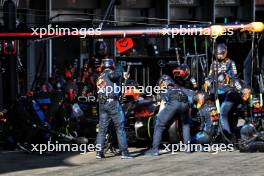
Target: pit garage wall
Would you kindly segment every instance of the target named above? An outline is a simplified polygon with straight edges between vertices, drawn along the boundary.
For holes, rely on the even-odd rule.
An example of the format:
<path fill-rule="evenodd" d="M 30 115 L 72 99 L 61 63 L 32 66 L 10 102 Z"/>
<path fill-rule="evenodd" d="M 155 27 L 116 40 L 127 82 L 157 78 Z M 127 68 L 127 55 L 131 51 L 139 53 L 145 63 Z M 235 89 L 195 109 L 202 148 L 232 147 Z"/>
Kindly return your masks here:
<path fill-rule="evenodd" d="M 168 19 L 173 21 L 185 22 L 181 20 L 198 21 L 205 21 L 222 23 L 225 22 L 225 17 L 227 17 L 227 23 L 238 21 L 252 21 L 254 18 L 253 8 L 254 0 L 206 0 L 208 1 L 200 0 L 162 0 L 164 1 L 156 0 L 120 0 L 119 5 L 115 6 L 114 11 L 110 20 L 119 22 L 118 25 L 138 25 L 146 23 L 157 24 L 169 24 L 169 22 L 165 20 L 156 20 L 144 19 L 144 17 L 151 18 L 155 18 Z M 53 21 L 67 22 L 68 21 L 78 21 L 75 19 L 79 19 L 83 18 L 85 24 L 89 24 L 89 20 L 84 20 L 89 18 L 96 19 L 101 19 L 104 14 L 108 1 L 104 0 L 97 1 L 89 0 L 57 0 L 52 2 L 52 16 L 61 13 L 84 13 L 91 14 L 91 16 L 61 16 Z M 159 45 L 159 50 L 168 50 L 171 44 L 169 39 L 158 40 L 158 38 L 155 42 Z M 116 53 L 113 45 L 113 41 L 109 41 L 111 50 L 110 53 Z M 109 22 L 105 24 L 114 25 L 118 23 Z M 92 52 L 84 54 L 80 53 L 75 53 L 83 56 L 91 53 Z M 142 46 L 146 41 L 147 40 L 142 40 Z M 56 59 L 64 58 L 59 56 Z M 86 44 L 87 46 L 91 46 L 91 44 Z M 146 51 L 138 51 L 143 53 Z M 93 51 L 93 48 L 89 49 Z M 77 58 L 77 55 L 73 57 Z"/>
<path fill-rule="evenodd" d="M 184 19 L 187 20 L 196 20 L 209 21 L 213 20 L 213 9 L 209 10 L 205 8 L 213 6 L 213 1 L 209 0 L 208 3 L 204 3 L 202 0 L 198 1 L 186 1 L 185 3 L 181 3 L 184 1 L 179 1 L 167 0 L 163 1 L 157 0 L 121 0 L 119 5 L 115 6 L 114 11 L 110 20 L 113 21 L 119 21 L 118 25 L 125 25 L 138 26 L 146 24 L 160 25 L 161 24 L 169 24 L 170 19 L 175 21 Z M 61 16 L 53 21 L 75 21 L 78 17 L 78 19 L 83 18 L 85 23 L 89 23 L 90 22 L 84 19 L 90 18 L 95 19 L 102 19 L 104 12 L 109 1 L 103 0 L 98 1 L 80 0 L 66 1 L 53 1 L 52 6 L 52 16 L 61 13 L 80 13 L 95 14 L 88 17 L 86 16 Z M 156 43 L 160 51 L 168 50 L 170 48 L 171 42 L 169 38 L 165 39 L 152 39 L 152 42 Z M 136 51 L 142 55 L 146 55 L 146 45 L 150 40 L 146 39 L 142 39 L 140 43 L 137 40 L 138 47 L 136 48 L 140 51 Z M 116 53 L 114 46 L 114 40 L 107 40 L 110 45 L 110 53 Z M 94 48 L 91 47 L 89 53 L 79 53 L 82 58 L 91 54 L 91 52 Z M 109 22 L 105 24 L 114 25 L 118 23 Z M 64 58 L 57 55 L 56 54 L 56 59 Z M 160 18 L 164 20 L 155 20 L 155 18 Z M 91 46 L 91 44 L 89 43 L 85 46 Z M 88 42 L 92 42 L 88 39 L 87 40 Z M 152 19 L 145 19 L 147 18 L 154 18 Z"/>

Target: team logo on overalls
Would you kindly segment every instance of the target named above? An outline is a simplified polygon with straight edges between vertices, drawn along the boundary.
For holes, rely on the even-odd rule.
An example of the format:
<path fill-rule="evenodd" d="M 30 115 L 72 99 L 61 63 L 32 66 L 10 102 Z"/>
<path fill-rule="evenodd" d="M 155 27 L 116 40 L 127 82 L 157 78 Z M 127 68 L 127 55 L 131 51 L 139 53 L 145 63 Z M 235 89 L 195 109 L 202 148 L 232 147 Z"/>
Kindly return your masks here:
<path fill-rule="evenodd" d="M 100 89 L 102 89 L 106 87 L 106 84 L 104 80 L 105 79 L 99 78 L 96 84 L 98 85 L 96 86 Z"/>

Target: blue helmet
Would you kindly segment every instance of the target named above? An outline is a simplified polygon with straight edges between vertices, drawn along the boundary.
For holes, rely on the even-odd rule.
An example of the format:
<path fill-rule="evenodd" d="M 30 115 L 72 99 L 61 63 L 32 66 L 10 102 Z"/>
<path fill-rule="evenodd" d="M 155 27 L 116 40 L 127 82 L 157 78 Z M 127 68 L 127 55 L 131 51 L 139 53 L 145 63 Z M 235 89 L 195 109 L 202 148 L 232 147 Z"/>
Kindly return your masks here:
<path fill-rule="evenodd" d="M 160 83 L 165 83 L 166 86 L 172 85 L 175 84 L 175 83 L 171 77 L 167 75 L 162 75 L 159 80 L 158 83 L 160 85 L 162 84 Z"/>
<path fill-rule="evenodd" d="M 215 55 L 218 60 L 222 60 L 226 58 L 227 52 L 227 47 L 224 43 L 220 43 L 219 45 L 218 43 L 215 49 Z M 218 56 L 219 55 L 221 56 Z"/>
<path fill-rule="evenodd" d="M 215 54 L 224 54 L 227 50 L 227 46 L 223 43 L 219 43 L 221 44 L 217 44 L 215 52 Z"/>
<path fill-rule="evenodd" d="M 104 68 L 113 68 L 115 64 L 113 60 L 114 59 L 107 58 L 105 59 L 103 59 L 102 62 Z"/>

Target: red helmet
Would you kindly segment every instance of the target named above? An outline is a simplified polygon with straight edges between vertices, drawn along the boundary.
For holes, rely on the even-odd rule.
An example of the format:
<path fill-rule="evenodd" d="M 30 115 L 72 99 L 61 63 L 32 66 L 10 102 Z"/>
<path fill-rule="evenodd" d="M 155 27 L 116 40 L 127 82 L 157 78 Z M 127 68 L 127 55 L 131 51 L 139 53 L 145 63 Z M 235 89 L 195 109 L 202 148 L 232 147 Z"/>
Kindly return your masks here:
<path fill-rule="evenodd" d="M 173 72 L 174 77 L 180 77 L 184 80 L 188 79 L 190 75 L 190 70 L 188 65 L 186 64 L 181 64 L 179 68 L 174 69 Z"/>

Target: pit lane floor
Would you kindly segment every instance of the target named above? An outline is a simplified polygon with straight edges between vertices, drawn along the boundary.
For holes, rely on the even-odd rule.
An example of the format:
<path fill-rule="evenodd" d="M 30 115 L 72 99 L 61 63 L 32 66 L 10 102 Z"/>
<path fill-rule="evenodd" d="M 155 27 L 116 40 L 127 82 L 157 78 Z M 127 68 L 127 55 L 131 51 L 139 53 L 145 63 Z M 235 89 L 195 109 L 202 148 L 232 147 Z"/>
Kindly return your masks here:
<path fill-rule="evenodd" d="M 131 148 L 132 154 L 135 158 L 131 160 L 121 160 L 119 156 L 105 155 L 108 157 L 103 160 L 95 160 L 95 153 L 92 152 L 84 154 L 70 153 L 59 153 L 55 155 L 48 156 L 27 154 L 20 151 L 11 152 L 5 151 L 0 151 L 0 175 L 21 175 L 25 176 L 34 175 L 61 175 L 65 176 L 72 175 L 89 176 L 106 175 L 118 175 L 122 176 L 127 175 L 164 175 L 228 175 L 264 175 L 264 153 L 239 153 L 238 151 L 230 152 L 221 152 L 216 154 L 201 152 L 191 153 L 191 154 L 180 152 L 173 154 L 169 153 L 161 155 L 157 157 L 152 157 L 140 155 L 143 149 Z"/>

